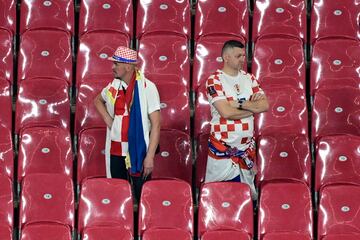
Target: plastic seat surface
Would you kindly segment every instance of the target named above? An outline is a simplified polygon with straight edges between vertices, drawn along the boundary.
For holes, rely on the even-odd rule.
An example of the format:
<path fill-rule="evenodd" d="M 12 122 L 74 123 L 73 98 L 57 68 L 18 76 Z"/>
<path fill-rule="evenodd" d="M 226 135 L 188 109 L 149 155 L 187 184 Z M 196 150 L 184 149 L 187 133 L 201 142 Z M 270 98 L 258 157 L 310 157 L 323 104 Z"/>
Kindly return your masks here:
<path fill-rule="evenodd" d="M 29 126 L 54 126 L 70 130 L 70 99 L 68 91 L 68 86 L 66 82 L 52 79 L 32 79 L 21 82 L 16 103 L 15 126 L 15 130 L 18 134 L 20 129 Z"/>
<path fill-rule="evenodd" d="M 26 0 L 21 2 L 20 9 L 20 34 L 24 33 L 26 30 L 33 29 L 56 29 L 60 30 L 67 31 L 73 35 L 74 33 L 74 18 L 75 14 L 74 7 L 74 0 L 46 1 Z"/>
<path fill-rule="evenodd" d="M 152 173 L 152 178 L 177 178 L 181 179 L 190 183 L 192 182 L 192 166 L 191 147 L 190 136 L 183 132 L 177 130 L 171 129 L 163 129 L 160 133 L 160 152 L 155 155 L 154 162 L 154 169 Z"/>
<path fill-rule="evenodd" d="M 128 39 L 132 38 L 133 32 L 133 6 L 132 1 L 124 0 L 82 0 L 80 5 L 79 22 L 79 35 L 83 35 L 85 32 L 89 32 L 99 30 L 107 30 L 116 31 L 125 35 Z"/>
<path fill-rule="evenodd" d="M 196 164 L 196 168 L 195 166 L 196 172 L 196 180 L 195 185 L 198 189 L 205 180 L 206 170 L 208 154 L 208 146 L 209 134 L 204 133 L 206 134 L 200 134 L 198 138 L 197 139 L 197 145 Z"/>
<path fill-rule="evenodd" d="M 152 180 L 147 182 L 143 185 L 139 208 L 138 236 L 142 236 L 145 231 L 155 228 L 174 228 L 181 229 L 188 232 L 193 236 L 193 204 L 190 184 L 180 180 L 163 180 Z"/>
<path fill-rule="evenodd" d="M 262 87 L 277 86 L 285 87 L 289 86 L 305 90 L 305 60 L 303 44 L 299 39 L 289 38 L 272 37 L 270 38 L 261 38 L 256 42 L 255 47 L 252 64 L 252 71 L 255 76 Z"/>
<path fill-rule="evenodd" d="M 51 127 L 33 127 L 29 128 L 26 128 L 20 132 L 19 141 L 18 170 L 17 179 L 20 184 L 24 176 L 34 173 L 54 173 L 63 174 L 71 178 L 73 175 L 73 159 L 71 137 L 70 132 L 63 129 Z"/>
<path fill-rule="evenodd" d="M 35 78 L 52 78 L 67 81 L 70 86 L 72 83 L 72 61 L 71 38 L 69 33 L 63 31 L 51 30 L 30 30 L 22 34 L 20 38 L 20 46 L 18 60 L 18 84 L 26 79 Z"/>
<path fill-rule="evenodd" d="M 255 42 L 260 36 L 271 35 L 280 35 L 278 34 L 290 35 L 306 41 L 306 14 L 307 10 L 306 2 L 302 0 L 280 0 L 275 1 L 267 0 L 256 0 L 254 5 L 253 22 L 253 41 Z"/>
<path fill-rule="evenodd" d="M 186 36 L 190 39 L 191 32 L 190 9 L 190 5 L 189 1 L 185 0 L 176 0 L 178 1 L 168 0 L 159 1 L 153 0 L 139 0 L 137 7 L 137 16 L 136 35 L 138 39 L 144 34 L 152 32 L 170 32 L 182 34 Z"/>
<path fill-rule="evenodd" d="M 190 233 L 184 230 L 178 229 L 150 229 L 146 231 L 145 231 L 143 235 L 143 240 L 165 240 L 169 239 L 184 240 L 191 240 L 193 239 Z"/>
<path fill-rule="evenodd" d="M 0 104 L 2 112 L 1 115 L 0 122 L 0 126 L 6 127 L 7 128 L 11 130 L 12 126 L 12 97 L 10 91 L 11 91 L 11 87 L 9 82 L 2 79 L 0 79 Z"/>
<path fill-rule="evenodd" d="M 10 178 L 5 175 L 1 174 L 0 177 L 0 200 L 1 198 L 0 205 L 0 226 L 2 227 L 0 230 L 0 236 L 5 235 L 3 236 L 7 236 L 9 232 L 8 231 L 9 229 L 11 233 L 13 228 L 14 222 L 14 205 L 13 188 L 13 184 Z"/>
<path fill-rule="evenodd" d="M 110 240 L 116 240 L 120 239 L 125 240 L 133 240 L 134 238 L 133 233 L 130 231 L 125 229 L 121 226 L 94 226 L 96 227 L 91 227 L 85 228 L 82 235 L 82 239 L 85 240 L 101 240 L 105 239 Z"/>
<path fill-rule="evenodd" d="M 11 32 L 7 30 L 3 29 L 2 30 L 0 25 L 0 57 L 1 61 L 0 70 L 0 82 L 5 81 L 9 81 L 7 82 L 13 83 L 13 37 Z"/>
<path fill-rule="evenodd" d="M 279 179 L 297 179 L 304 182 L 309 186 L 311 186 L 311 156 L 309 146 L 309 140 L 307 136 L 303 135 L 263 135 L 258 137 L 257 154 L 257 167 L 258 171 L 256 177 L 257 183 L 259 184 L 263 182 Z"/>
<path fill-rule="evenodd" d="M 316 165 L 315 174 L 315 191 L 318 191 L 324 185 L 334 183 L 349 183 L 360 184 L 360 164 L 358 160 L 360 157 L 360 136 L 342 135 L 337 135 L 335 136 L 325 136 L 320 138 L 316 144 L 315 167 Z"/>
<path fill-rule="evenodd" d="M 16 2 L 18 1 L 12 0 L 1 0 L 0 3 L 0 28 L 3 28 L 8 30 L 13 34 L 11 35 L 15 35 L 16 31 Z"/>
<path fill-rule="evenodd" d="M 215 231 L 205 232 L 205 233 L 201 239 L 202 240 L 226 240 L 230 239 L 245 240 L 250 240 L 251 238 L 248 234 L 244 232 L 235 231 L 231 231 L 217 230 L 219 231 Z"/>
<path fill-rule="evenodd" d="M 21 236 L 20 240 L 45 240 L 49 239 L 64 240 L 70 240 L 72 239 L 71 234 L 71 229 L 67 226 L 58 224 L 54 224 L 38 223 L 40 224 L 35 224 L 27 226 L 22 230 Z"/>

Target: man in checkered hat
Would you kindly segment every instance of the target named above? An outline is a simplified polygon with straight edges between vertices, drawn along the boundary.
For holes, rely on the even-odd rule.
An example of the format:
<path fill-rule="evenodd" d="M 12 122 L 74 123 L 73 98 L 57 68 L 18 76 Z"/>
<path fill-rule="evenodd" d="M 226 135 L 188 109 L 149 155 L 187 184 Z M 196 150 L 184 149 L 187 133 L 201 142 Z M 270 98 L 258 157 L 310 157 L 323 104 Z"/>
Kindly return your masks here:
<path fill-rule="evenodd" d="M 211 106 L 211 112 L 212 118 L 210 123 L 211 127 L 205 182 L 224 181 L 234 181 L 247 183 L 250 187 L 253 199 L 258 198 L 254 184 L 254 179 L 256 171 L 254 166 L 255 154 L 255 144 L 253 136 L 254 122 L 254 114 L 260 113 L 265 111 L 269 108 L 266 96 L 253 75 L 243 71 L 245 62 L 245 52 L 244 45 L 240 42 L 233 40 L 225 42 L 222 49 L 223 68 L 218 70 L 207 79 L 206 85 L 208 100 Z"/>
<path fill-rule="evenodd" d="M 94 100 L 94 104 L 107 126 L 106 147 L 106 165 L 107 177 L 114 178 L 128 179 L 129 174 L 133 183 L 135 191 L 136 198 L 139 199 L 142 185 L 144 180 L 151 174 L 154 164 L 154 156 L 159 143 L 160 133 L 160 101 L 158 92 L 154 83 L 147 79 L 136 67 L 137 61 L 137 52 L 127 47 L 119 46 L 113 56 L 108 58 L 113 64 L 114 79 L 108 84 Z"/>

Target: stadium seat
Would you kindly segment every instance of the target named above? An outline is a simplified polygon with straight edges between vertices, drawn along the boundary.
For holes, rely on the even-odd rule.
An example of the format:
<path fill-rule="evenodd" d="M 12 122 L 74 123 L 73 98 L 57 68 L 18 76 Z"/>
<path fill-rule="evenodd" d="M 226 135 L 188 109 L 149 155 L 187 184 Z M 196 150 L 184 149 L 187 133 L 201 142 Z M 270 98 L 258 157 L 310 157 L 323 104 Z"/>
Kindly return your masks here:
<path fill-rule="evenodd" d="M 0 200 L 1 198 L 0 205 L 0 226 L 4 228 L 0 228 L 0 237 L 4 235 L 5 236 L 9 236 L 9 230 L 11 234 L 13 232 L 12 231 L 14 223 L 14 205 L 13 188 L 13 184 L 9 177 L 5 175 L 1 174 L 0 175 Z M 0 238 L 3 239 L 7 239 L 5 238 Z"/>
<path fill-rule="evenodd" d="M 122 227 L 124 232 L 133 232 L 133 202 L 130 183 L 125 180 L 119 179 L 94 178 L 96 179 L 89 179 L 83 182 L 81 189 L 79 204 L 78 225 L 78 230 L 81 234 L 87 227 L 102 226 Z"/>
<path fill-rule="evenodd" d="M 67 240 L 71 240 L 71 230 L 69 226 L 58 224 L 41 223 L 37 224 L 33 224 L 25 227 L 24 228 L 21 233 L 21 237 L 20 240 L 46 240 L 50 239 Z"/>
<path fill-rule="evenodd" d="M 215 231 L 205 232 L 206 233 L 202 236 L 201 240 L 226 240 L 230 239 L 243 240 L 251 240 L 251 238 L 248 234 L 244 232 L 235 231 L 229 230 L 231 231 L 217 230 L 219 231 Z"/>
<path fill-rule="evenodd" d="M 12 36 L 14 36 L 16 32 L 16 5 L 17 1 L 15 0 L 0 0 L 0 28 L 2 28 L 6 29 L 12 33 Z"/>
<path fill-rule="evenodd" d="M 78 144 L 77 180 L 77 184 L 80 185 L 82 181 L 88 178 L 97 177 L 106 177 L 105 156 L 105 152 L 106 128 L 90 128 L 84 130 L 79 133 L 78 140 Z"/>
<path fill-rule="evenodd" d="M 14 153 L 12 139 L 12 135 L 11 128 L 0 125 L 0 174 L 4 175 L 8 177 L 9 177 L 12 181 L 14 177 Z"/>
<path fill-rule="evenodd" d="M 323 0 L 314 0 L 312 5 L 311 16 L 310 36 L 312 44 L 316 40 L 320 38 L 332 36 L 341 36 L 348 37 L 356 39 L 360 39 L 359 21 L 360 13 L 359 8 L 359 4 L 357 0 L 329 1 L 324 2 Z"/>
<path fill-rule="evenodd" d="M 116 31 L 125 35 L 127 39 L 131 39 L 133 34 L 133 8 L 132 1 L 124 0 L 82 0 L 81 2 L 79 18 L 79 35 L 89 32 L 99 30 L 107 30 Z"/>
<path fill-rule="evenodd" d="M 305 91 L 305 81 L 306 76 L 305 71 L 305 60 L 302 42 L 298 39 L 289 37 L 260 37 L 255 45 L 252 64 L 252 72 L 258 80 L 262 87 L 277 86 L 285 87 L 289 86 L 295 88 L 301 89 Z"/>
<path fill-rule="evenodd" d="M 226 230 L 239 231 L 247 234 L 249 239 L 253 236 L 253 204 L 251 198 L 251 194 L 249 186 L 247 184 L 234 182 L 213 182 L 204 184 L 202 187 L 200 195 L 198 223 L 198 235 L 199 237 L 203 236 L 205 232 L 208 232 L 220 230 Z"/>
<path fill-rule="evenodd" d="M 72 55 L 70 34 L 64 31 L 50 30 L 33 30 L 24 32 L 20 38 L 20 45 L 18 61 L 18 84 L 22 81 L 26 79 L 41 77 L 44 78 L 52 78 L 67 81 L 70 86 L 72 83 Z"/>
<path fill-rule="evenodd" d="M 360 200 L 360 185 L 350 185 L 336 184 L 334 185 L 328 185 L 323 188 L 320 192 L 320 198 L 318 216 L 318 239 L 321 239 L 325 236 L 331 234 L 355 234 L 360 235 L 360 214 L 359 216 L 360 208 L 359 202 Z M 337 239 L 343 239 L 342 237 Z"/>
<path fill-rule="evenodd" d="M 254 5 L 253 22 L 253 33 L 252 38 L 255 43 L 259 37 L 267 35 L 277 35 L 281 34 L 293 36 L 300 39 L 304 42 L 307 40 L 306 33 L 306 10 L 306 1 L 300 0 L 279 0 L 275 1 L 267 0 L 256 0 Z"/>
<path fill-rule="evenodd" d="M 77 87 L 79 87 L 81 83 L 84 83 L 96 81 L 96 82 L 103 81 L 107 83 L 109 78 L 111 81 L 113 78 L 112 62 L 107 59 L 107 58 L 112 56 L 116 49 L 120 46 L 129 46 L 129 39 L 124 37 L 121 33 L 113 31 L 98 31 L 84 34 L 80 38 L 80 42 L 78 50 L 77 59 L 76 79 Z"/>
<path fill-rule="evenodd" d="M 164 82 L 172 82 L 186 86 L 188 92 L 190 89 L 190 64 L 188 42 L 185 36 L 168 34 L 163 33 L 161 34 L 146 34 L 140 39 L 139 46 L 139 66 L 147 78 L 156 84 Z"/>
<path fill-rule="evenodd" d="M 18 184 L 19 182 L 20 184 L 24 176 L 34 173 L 56 173 L 65 175 L 72 178 L 73 174 L 73 161 L 72 146 L 70 132 L 61 128 L 49 127 L 29 127 L 21 130 L 19 136 L 18 172 L 17 177 Z"/>
<path fill-rule="evenodd" d="M 29 126 L 54 126 L 70 130 L 70 102 L 67 83 L 63 81 L 51 79 L 32 79 L 24 81 L 20 84 L 16 106 L 16 125 L 15 123 L 16 134 L 18 134 L 21 128 Z"/>
<path fill-rule="evenodd" d="M 178 83 L 168 82 L 170 83 L 164 82 L 156 84 L 156 86 L 159 92 L 161 105 L 161 117 L 162 121 L 161 124 L 161 128 L 166 129 L 176 129 L 190 134 L 190 116 L 189 95 L 185 86 L 180 85 L 180 87 Z"/>
<path fill-rule="evenodd" d="M 189 232 L 193 237 L 193 205 L 191 188 L 189 184 L 180 180 L 167 180 L 164 179 L 160 180 L 154 180 L 148 181 L 143 185 L 139 208 L 139 213 L 138 234 L 141 238 L 145 232 L 151 229 L 160 228 L 177 228 Z"/>
<path fill-rule="evenodd" d="M 321 136 L 336 134 L 347 134 L 360 135 L 360 117 L 359 104 L 360 88 L 345 87 L 320 88 L 315 92 L 312 115 L 312 136 L 313 140 Z"/>
<path fill-rule="evenodd" d="M 308 131 L 308 122 L 307 115 L 308 115 L 305 95 L 303 90 L 288 87 L 284 88 L 285 87 L 275 86 L 277 87 L 263 88 L 266 94 L 270 107 L 268 111 L 255 116 L 255 132 L 260 135 L 277 134 L 302 134 L 306 135 Z"/>
<path fill-rule="evenodd" d="M 78 134 L 82 130 L 87 128 L 102 127 L 106 127 L 106 125 L 100 114 L 98 112 L 94 104 L 94 99 L 111 80 L 109 77 L 108 81 L 94 82 L 89 82 L 81 84 L 78 90 L 77 97 L 76 109 L 75 114 L 75 133 Z"/>
<path fill-rule="evenodd" d="M 208 146 L 209 134 L 203 133 L 205 134 L 200 134 L 197 139 L 196 158 L 196 168 L 195 166 L 196 172 L 196 177 L 195 186 L 200 189 L 202 182 L 203 184 L 205 180 L 208 151 Z"/>
<path fill-rule="evenodd" d="M 154 169 L 152 174 L 152 178 L 178 178 L 188 182 L 190 185 L 192 182 L 192 161 L 190 136 L 183 132 L 173 129 L 162 129 L 160 133 L 160 153 L 155 155 L 154 164 Z"/>
<path fill-rule="evenodd" d="M 94 227 L 88 227 L 84 229 L 81 239 L 86 240 L 104 240 L 102 239 L 111 240 L 119 240 L 117 239 L 126 240 L 133 240 L 134 238 L 133 233 L 124 229 L 122 226 L 98 226 Z"/>
<path fill-rule="evenodd" d="M 67 226 L 72 230 L 74 230 L 75 213 L 74 206 L 74 187 L 71 178 L 65 175 L 57 174 L 30 174 L 25 176 L 22 182 L 22 188 L 20 202 L 20 207 L 19 224 L 20 230 L 29 225 L 42 222 L 63 224 Z"/>
<path fill-rule="evenodd" d="M 10 227 L 1 225 L 0 228 L 0 239 L 5 240 L 13 240 L 13 232 L 11 228 Z"/>
<path fill-rule="evenodd" d="M 340 239 L 345 240 L 358 240 L 360 238 L 360 234 L 327 234 L 329 235 L 325 235 L 321 240 L 336 240 Z"/>
<path fill-rule="evenodd" d="M 193 80 L 192 87 L 194 91 L 197 91 L 198 87 L 206 82 L 207 78 L 217 70 L 222 68 L 223 62 L 221 55 L 222 48 L 224 43 L 229 40 L 237 40 L 241 42 L 245 45 L 244 39 L 243 39 L 238 36 L 228 34 L 219 34 L 215 35 L 211 35 L 202 37 L 196 42 L 195 53 L 193 67 Z M 244 70 L 248 69 L 247 68 L 246 64 L 244 64 Z"/>
<path fill-rule="evenodd" d="M 307 234 L 300 233 L 294 232 L 276 232 L 274 233 L 269 233 L 264 236 L 263 240 L 312 240 L 311 236 Z"/>
<path fill-rule="evenodd" d="M 13 37 L 10 31 L 3 29 L 0 28 L 0 55 L 1 63 L 2 63 L 0 67 L 0 82 L 7 81 L 11 83 L 12 85 L 13 81 Z"/>
<path fill-rule="evenodd" d="M 196 96 L 194 110 L 194 136 L 197 137 L 201 134 L 209 134 L 211 129 L 210 123 L 211 119 L 211 107 L 208 101 L 206 85 L 204 84 L 200 85 L 196 93 Z"/>
<path fill-rule="evenodd" d="M 311 184 L 311 156 L 309 146 L 309 141 L 307 135 L 278 135 L 263 135 L 258 138 L 257 168 L 258 170 L 256 177 L 258 184 L 277 179 L 296 179 L 305 182 L 310 188 Z"/>
<path fill-rule="evenodd" d="M 187 231 L 180 229 L 152 229 L 145 231 L 142 240 L 166 240 L 170 239 L 183 240 L 191 240 L 193 239 L 190 233 Z"/>
<path fill-rule="evenodd" d="M 137 4 L 137 13 L 136 36 L 139 40 L 143 34 L 154 32 L 169 32 L 181 34 L 186 36 L 189 40 L 191 36 L 190 9 L 190 4 L 188 0 L 179 0 L 175 1 L 171 0 L 164 0 L 160 1 L 152 0 L 140 0 Z"/>
<path fill-rule="evenodd" d="M 310 239 L 313 239 L 312 229 L 313 231 L 313 216 L 310 190 L 306 184 L 301 182 L 274 182 L 272 183 L 267 183 L 262 186 L 260 196 L 258 223 L 258 239 L 263 240 L 268 233 L 283 232 L 296 232 L 300 234 L 304 234 L 310 236 Z"/>
<path fill-rule="evenodd" d="M 11 90 L 10 83 L 0 78 L 0 104 L 2 112 L 1 115 L 0 122 L 0 126 L 6 127 L 7 128 L 11 130 L 12 126 L 12 97 L 10 92 Z"/>
<path fill-rule="evenodd" d="M 360 184 L 360 174 L 358 170 L 360 167 L 360 162 L 358 161 L 360 158 L 360 136 L 342 135 L 337 135 L 333 136 L 324 136 L 319 139 L 316 144 L 315 167 L 316 165 L 315 176 L 315 191 L 319 191 L 321 187 L 327 184 L 338 183 L 349 183 Z"/>
<path fill-rule="evenodd" d="M 316 90 L 322 87 L 331 86 L 349 86 L 357 88 L 360 88 L 360 80 L 359 82 L 360 70 L 358 67 L 360 64 L 360 42 L 356 40 L 341 38 L 327 38 L 316 41 L 313 46 L 310 69 L 310 79 L 311 95 L 313 95 Z"/>
<path fill-rule="evenodd" d="M 194 37 L 196 42 L 200 37 L 207 35 L 214 34 L 230 34 L 238 36 L 244 39 L 244 43 L 248 41 L 249 24 L 249 18 L 248 1 L 246 0 L 222 1 L 224 0 L 198 0 L 196 5 L 195 22 L 195 35 Z"/>
<path fill-rule="evenodd" d="M 73 35 L 74 35 L 74 0 L 58 1 L 47 1 L 27 0 L 20 3 L 20 34 L 23 34 L 26 30 L 43 29 L 56 29 L 66 31 Z"/>

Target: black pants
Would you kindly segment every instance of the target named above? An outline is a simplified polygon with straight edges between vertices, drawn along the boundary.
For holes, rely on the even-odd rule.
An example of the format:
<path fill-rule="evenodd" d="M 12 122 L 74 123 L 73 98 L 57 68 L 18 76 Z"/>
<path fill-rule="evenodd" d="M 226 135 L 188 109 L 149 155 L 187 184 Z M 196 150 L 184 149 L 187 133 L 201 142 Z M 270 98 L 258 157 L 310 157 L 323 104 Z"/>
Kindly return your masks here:
<path fill-rule="evenodd" d="M 141 190 L 142 186 L 145 181 L 145 180 L 141 175 L 140 177 L 134 176 L 129 175 L 127 168 L 126 170 L 125 160 L 125 156 L 119 156 L 111 155 L 110 158 L 110 170 L 112 178 L 117 178 L 121 179 L 130 180 L 134 189 L 135 198 L 137 199 L 137 202 L 139 202 L 141 194 Z M 149 179 L 149 178 L 150 177 L 146 178 Z"/>

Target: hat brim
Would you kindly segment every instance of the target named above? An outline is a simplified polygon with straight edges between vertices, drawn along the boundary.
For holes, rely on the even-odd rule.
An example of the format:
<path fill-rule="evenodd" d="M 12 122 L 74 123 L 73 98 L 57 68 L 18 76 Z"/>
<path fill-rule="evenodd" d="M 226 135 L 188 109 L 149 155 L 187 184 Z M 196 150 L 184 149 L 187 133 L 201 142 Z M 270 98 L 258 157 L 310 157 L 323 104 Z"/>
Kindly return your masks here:
<path fill-rule="evenodd" d="M 137 61 L 133 62 L 120 61 L 112 57 L 108 57 L 107 60 L 114 62 L 122 63 L 133 64 L 137 64 Z"/>

